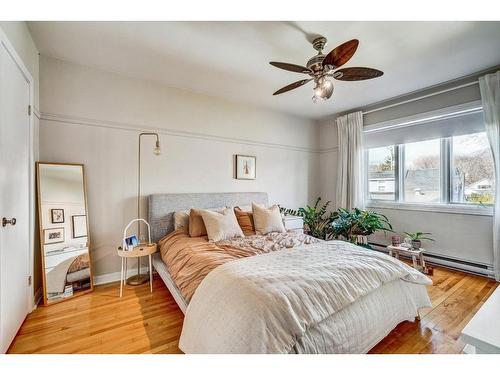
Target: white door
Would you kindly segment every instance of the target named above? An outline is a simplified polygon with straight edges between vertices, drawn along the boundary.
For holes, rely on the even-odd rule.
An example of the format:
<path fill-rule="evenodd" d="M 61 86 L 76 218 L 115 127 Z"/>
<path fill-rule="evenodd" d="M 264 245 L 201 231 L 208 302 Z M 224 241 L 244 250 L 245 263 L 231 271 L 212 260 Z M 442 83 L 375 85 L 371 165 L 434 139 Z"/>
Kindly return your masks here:
<path fill-rule="evenodd" d="M 30 102 L 30 86 L 22 71 L 8 51 L 0 38 L 0 221 L 0 278 L 0 353 L 6 352 L 27 314 L 29 309 L 28 290 L 30 235 L 30 122 L 28 108 Z"/>

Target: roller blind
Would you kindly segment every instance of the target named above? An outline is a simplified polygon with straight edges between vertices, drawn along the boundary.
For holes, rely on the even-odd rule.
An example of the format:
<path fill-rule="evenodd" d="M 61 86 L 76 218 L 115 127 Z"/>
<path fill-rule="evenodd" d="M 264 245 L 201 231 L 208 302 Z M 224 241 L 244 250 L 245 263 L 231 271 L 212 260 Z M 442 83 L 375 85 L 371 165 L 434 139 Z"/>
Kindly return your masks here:
<path fill-rule="evenodd" d="M 363 134 L 364 148 L 370 148 L 401 144 L 422 141 L 431 139 L 448 137 L 481 132 L 485 132 L 485 128 L 481 103 L 479 101 L 446 108 L 440 110 L 426 113 L 400 119 L 393 120 L 365 127 Z"/>

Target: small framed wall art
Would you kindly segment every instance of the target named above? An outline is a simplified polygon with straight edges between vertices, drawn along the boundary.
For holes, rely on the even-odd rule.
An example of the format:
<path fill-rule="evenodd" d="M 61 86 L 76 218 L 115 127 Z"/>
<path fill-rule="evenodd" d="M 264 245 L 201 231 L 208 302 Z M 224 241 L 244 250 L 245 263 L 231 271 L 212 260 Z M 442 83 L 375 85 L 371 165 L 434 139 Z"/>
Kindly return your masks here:
<path fill-rule="evenodd" d="M 63 223 L 65 222 L 64 215 L 64 209 L 51 209 L 51 222 L 54 223 Z"/>
<path fill-rule="evenodd" d="M 87 235 L 87 224 L 86 215 L 73 215 L 72 217 L 73 231 L 73 238 L 77 238 L 86 237 Z"/>
<path fill-rule="evenodd" d="M 44 244 L 50 244 L 61 243 L 65 241 L 64 230 L 63 226 L 59 228 L 55 228 L 45 229 L 43 230 L 44 234 Z"/>
<path fill-rule="evenodd" d="M 235 155 L 236 179 L 251 180 L 256 179 L 256 156 L 240 155 Z"/>

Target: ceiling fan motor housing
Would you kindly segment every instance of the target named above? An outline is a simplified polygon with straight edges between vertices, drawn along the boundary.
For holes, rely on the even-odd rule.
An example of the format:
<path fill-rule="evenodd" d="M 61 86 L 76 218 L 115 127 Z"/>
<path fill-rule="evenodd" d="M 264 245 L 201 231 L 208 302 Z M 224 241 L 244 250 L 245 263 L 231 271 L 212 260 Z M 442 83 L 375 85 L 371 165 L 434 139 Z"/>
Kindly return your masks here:
<path fill-rule="evenodd" d="M 326 55 L 322 54 L 318 54 L 309 59 L 306 65 L 306 67 L 310 69 L 315 73 L 321 72 L 323 71 L 323 67 L 322 63 Z"/>
<path fill-rule="evenodd" d="M 324 37 L 319 37 L 314 40 L 312 44 L 313 44 L 313 48 L 317 51 L 318 51 L 318 54 L 309 59 L 306 65 L 306 67 L 310 69 L 316 74 L 317 74 L 323 71 L 323 67 L 322 63 L 325 57 L 325 56 L 322 52 L 322 51 L 325 46 L 328 40 Z"/>
<path fill-rule="evenodd" d="M 324 37 L 319 37 L 315 39 L 314 39 L 312 43 L 313 44 L 313 48 L 320 53 L 321 53 L 325 46 L 327 42 L 327 39 Z"/>

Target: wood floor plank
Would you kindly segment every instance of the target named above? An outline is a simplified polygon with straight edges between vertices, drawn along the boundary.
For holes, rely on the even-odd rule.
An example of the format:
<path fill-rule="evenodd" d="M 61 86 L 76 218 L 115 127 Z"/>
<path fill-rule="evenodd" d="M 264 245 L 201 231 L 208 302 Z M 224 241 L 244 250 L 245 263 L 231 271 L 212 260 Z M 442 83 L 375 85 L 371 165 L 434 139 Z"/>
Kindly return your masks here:
<path fill-rule="evenodd" d="M 126 287 L 123 298 L 119 298 L 119 284 L 115 283 L 97 286 L 94 292 L 51 306 L 38 308 L 28 316 L 19 331 L 8 352 L 15 353 L 181 353 L 178 346 L 184 316 L 160 278 L 155 278 L 153 293 L 149 293 L 149 284 L 136 287 Z M 402 322 L 384 339 L 372 349 L 370 353 L 460 353 L 465 345 L 459 338 L 460 332 L 499 284 L 489 279 L 443 268 L 436 267 L 432 278 L 435 283 L 427 288 L 434 307 L 420 311 L 421 320 L 416 322 Z"/>

